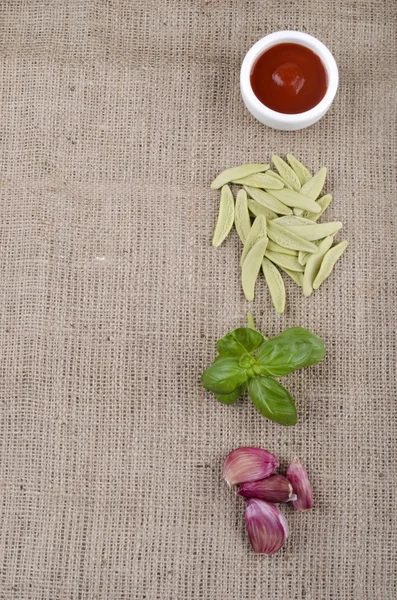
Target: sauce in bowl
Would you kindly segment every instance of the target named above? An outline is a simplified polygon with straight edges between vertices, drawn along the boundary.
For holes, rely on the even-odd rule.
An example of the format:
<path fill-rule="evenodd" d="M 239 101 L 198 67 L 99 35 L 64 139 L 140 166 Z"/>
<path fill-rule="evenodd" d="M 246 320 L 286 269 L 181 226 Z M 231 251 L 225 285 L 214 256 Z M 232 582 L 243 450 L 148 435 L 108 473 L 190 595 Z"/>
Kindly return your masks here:
<path fill-rule="evenodd" d="M 306 112 L 317 105 L 323 98 L 327 90 L 327 75 L 326 70 L 319 56 L 303 45 L 294 43 L 280 43 L 269 48 L 258 57 L 252 68 L 250 81 L 253 92 L 262 104 L 277 112 L 287 114 L 294 114 Z"/>

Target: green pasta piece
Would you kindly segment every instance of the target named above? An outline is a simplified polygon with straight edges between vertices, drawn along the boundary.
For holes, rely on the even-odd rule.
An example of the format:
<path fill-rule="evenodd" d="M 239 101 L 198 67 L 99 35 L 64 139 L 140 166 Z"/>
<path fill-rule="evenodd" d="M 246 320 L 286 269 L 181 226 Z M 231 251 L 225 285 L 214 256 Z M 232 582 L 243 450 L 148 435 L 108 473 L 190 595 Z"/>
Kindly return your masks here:
<path fill-rule="evenodd" d="M 242 266 L 242 272 L 241 276 L 242 286 L 247 301 L 253 301 L 254 297 L 255 285 L 266 249 L 267 241 L 267 237 L 265 236 L 257 241 L 250 250 L 247 255 Z"/>
<path fill-rule="evenodd" d="M 283 180 L 291 186 L 295 191 L 299 191 L 301 188 L 301 184 L 299 179 L 297 175 L 291 167 L 282 159 L 277 155 L 272 155 L 272 161 Z"/>
<path fill-rule="evenodd" d="M 313 221 L 317 221 L 325 211 L 329 205 L 332 200 L 332 196 L 331 194 L 327 194 L 316 200 L 316 204 L 318 204 L 319 205 L 321 209 L 319 213 L 305 212 L 303 214 L 304 217 L 308 219 Z"/>
<path fill-rule="evenodd" d="M 300 287 L 302 287 L 303 279 L 303 274 L 302 272 L 292 271 L 288 269 L 284 268 L 279 265 L 278 265 L 280 269 L 284 272 Z"/>
<path fill-rule="evenodd" d="M 319 245 L 317 253 L 311 255 L 309 258 L 305 267 L 303 278 L 303 283 L 302 287 L 304 296 L 310 296 L 313 291 L 313 283 L 318 272 L 323 258 L 324 256 L 330 248 L 333 242 L 333 238 L 334 237 L 330 236 L 322 240 L 322 241 Z"/>
<path fill-rule="evenodd" d="M 265 216 L 267 220 L 271 220 L 277 218 L 277 214 L 258 202 L 252 199 L 253 198 L 248 198 L 248 208 L 251 213 L 255 216 L 257 216 L 261 214 Z"/>
<path fill-rule="evenodd" d="M 308 254 L 307 252 L 299 251 L 298 256 L 298 262 L 303 266 L 307 263 L 306 257 Z"/>
<path fill-rule="evenodd" d="M 262 204 L 271 210 L 279 214 L 286 215 L 292 214 L 292 210 L 285 205 L 272 195 L 268 194 L 266 191 L 248 186 L 243 186 L 248 195 L 261 204 Z M 284 190 L 271 190 L 273 192 L 278 193 Z"/>
<path fill-rule="evenodd" d="M 284 187 L 291 190 L 293 189 L 291 185 L 284 180 L 279 174 L 269 169 L 266 173 L 269 177 L 272 177 L 283 183 Z"/>
<path fill-rule="evenodd" d="M 319 197 L 324 186 L 325 181 L 327 172 L 326 167 L 320 169 L 309 181 L 302 186 L 301 191 L 302 194 L 313 200 L 315 200 Z M 315 210 L 311 212 L 316 212 Z"/>
<path fill-rule="evenodd" d="M 267 173 L 257 173 L 252 175 L 233 181 L 234 184 L 251 186 L 252 187 L 266 189 L 264 188 L 275 189 L 282 189 L 284 186 L 283 182 L 279 181 L 276 179 L 267 175 Z"/>
<path fill-rule="evenodd" d="M 313 225 L 312 221 L 303 217 L 298 216 L 294 215 L 290 215 L 286 216 L 279 217 L 274 221 L 278 223 L 283 226 L 288 226 L 309 225 Z"/>
<path fill-rule="evenodd" d="M 268 258 L 264 258 L 262 262 L 262 270 L 266 280 L 274 307 L 279 314 L 283 313 L 285 309 L 286 298 L 284 282 L 278 270 Z"/>
<path fill-rule="evenodd" d="M 309 258 L 312 254 L 313 253 L 311 253 L 300 251 L 298 254 L 298 261 L 301 265 L 305 266 Z M 317 241 L 313 243 L 318 247 L 318 246 L 320 243 L 320 241 Z"/>
<path fill-rule="evenodd" d="M 332 272 L 335 265 L 346 249 L 348 245 L 348 241 L 343 241 L 338 244 L 332 248 L 325 254 L 318 272 L 313 283 L 313 289 L 318 289 L 321 284 L 327 279 Z"/>
<path fill-rule="evenodd" d="M 291 167 L 297 175 L 302 186 L 310 180 L 312 176 L 309 170 L 297 159 L 291 154 L 287 154 L 287 159 Z"/>
<path fill-rule="evenodd" d="M 287 206 L 294 208 L 299 208 L 310 211 L 315 213 L 320 212 L 321 208 L 317 205 L 315 201 L 311 199 L 299 192 L 293 190 L 283 189 L 281 190 L 271 190 L 271 195 L 277 199 L 282 203 Z M 289 214 L 293 214 L 291 210 Z"/>
<path fill-rule="evenodd" d="M 235 211 L 235 226 L 238 234 L 243 244 L 244 244 L 249 233 L 251 228 L 251 222 L 248 209 L 247 199 L 247 195 L 245 190 L 240 190 L 237 194 L 236 200 Z"/>
<path fill-rule="evenodd" d="M 297 257 L 298 256 L 298 252 L 299 251 L 288 248 L 286 248 L 276 243 L 269 239 L 267 247 L 267 249 L 272 251 Z"/>
<path fill-rule="evenodd" d="M 259 239 L 264 238 L 267 234 L 267 230 L 266 219 L 263 215 L 259 215 L 254 221 L 252 226 L 247 236 L 242 253 L 240 262 L 240 266 L 243 266 L 244 261 L 249 252 Z"/>
<path fill-rule="evenodd" d="M 221 192 L 221 198 L 218 219 L 213 238 L 212 244 L 216 247 L 220 246 L 229 233 L 233 225 L 234 219 L 234 200 L 233 195 L 229 186 L 223 185 Z"/>
<path fill-rule="evenodd" d="M 301 250 L 313 253 L 317 251 L 317 247 L 312 243 L 291 232 L 272 220 L 268 222 L 267 234 L 270 239 L 281 246 L 295 250 Z"/>
<path fill-rule="evenodd" d="M 211 189 L 219 189 L 224 185 L 238 179 L 251 175 L 255 173 L 263 172 L 269 169 L 271 165 L 265 164 L 247 164 L 227 169 L 221 172 L 211 184 Z"/>
<path fill-rule="evenodd" d="M 341 222 L 332 222 L 328 223 L 317 224 L 296 226 L 287 225 L 283 225 L 287 230 L 309 241 L 313 242 L 324 238 L 331 235 L 335 235 L 343 226 Z"/>
<path fill-rule="evenodd" d="M 303 272 L 304 270 L 303 266 L 299 264 L 297 258 L 287 255 L 266 250 L 265 255 L 269 260 L 278 265 L 293 271 Z"/>

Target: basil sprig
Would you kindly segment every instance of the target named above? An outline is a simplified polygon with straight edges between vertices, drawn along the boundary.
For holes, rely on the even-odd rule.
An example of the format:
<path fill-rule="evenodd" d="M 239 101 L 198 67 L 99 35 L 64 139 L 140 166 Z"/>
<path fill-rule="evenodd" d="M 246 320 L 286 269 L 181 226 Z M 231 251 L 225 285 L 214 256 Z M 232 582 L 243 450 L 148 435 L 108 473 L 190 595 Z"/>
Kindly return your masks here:
<path fill-rule="evenodd" d="M 226 335 L 215 344 L 219 353 L 211 366 L 206 369 L 201 378 L 203 387 L 214 393 L 218 401 L 224 404 L 234 404 L 247 388 L 250 397 L 254 405 L 261 414 L 270 420 L 283 425 L 295 425 L 297 421 L 297 413 L 295 404 L 289 392 L 273 378 L 287 375 L 298 369 L 316 364 L 324 358 L 325 352 L 323 341 L 316 335 L 305 328 L 295 327 L 286 330 L 274 338 L 267 339 L 254 328 L 250 317 L 250 328 L 237 328 Z"/>

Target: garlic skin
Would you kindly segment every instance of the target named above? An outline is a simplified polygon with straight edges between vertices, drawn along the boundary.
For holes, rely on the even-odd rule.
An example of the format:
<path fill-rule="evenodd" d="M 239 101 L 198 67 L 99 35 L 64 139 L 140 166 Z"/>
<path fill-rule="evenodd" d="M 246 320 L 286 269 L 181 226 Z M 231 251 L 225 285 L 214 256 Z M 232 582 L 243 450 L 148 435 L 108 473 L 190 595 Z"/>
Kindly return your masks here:
<path fill-rule="evenodd" d="M 313 508 L 313 493 L 306 469 L 296 457 L 287 470 L 286 475 L 287 478 L 291 484 L 294 492 L 298 498 L 293 503 L 295 509 L 299 511 L 309 510 L 309 509 Z"/>
<path fill-rule="evenodd" d="M 293 496 L 293 489 L 291 484 L 285 476 L 277 474 L 274 474 L 264 479 L 251 482 L 244 482 L 237 491 L 237 494 L 246 498 L 252 498 L 261 499 L 271 503 L 286 502 L 296 499 L 296 496 Z"/>
<path fill-rule="evenodd" d="M 278 468 L 278 460 L 273 454 L 261 448 L 253 447 L 241 447 L 234 450 L 226 457 L 223 467 L 223 476 L 229 486 L 263 479 L 271 475 Z"/>
<path fill-rule="evenodd" d="M 260 554 L 272 555 L 282 548 L 288 537 L 288 524 L 286 519 L 282 513 L 273 505 L 262 500 L 252 498 L 246 501 L 245 519 L 248 535 L 254 552 Z"/>

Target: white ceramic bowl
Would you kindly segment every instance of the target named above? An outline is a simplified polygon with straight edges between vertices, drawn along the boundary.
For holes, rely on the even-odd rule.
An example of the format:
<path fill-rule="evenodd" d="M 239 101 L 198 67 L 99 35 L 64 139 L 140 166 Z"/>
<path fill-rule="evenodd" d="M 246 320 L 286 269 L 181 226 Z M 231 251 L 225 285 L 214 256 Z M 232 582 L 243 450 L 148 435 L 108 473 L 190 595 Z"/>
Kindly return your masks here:
<path fill-rule="evenodd" d="M 275 129 L 284 130 L 297 130 L 305 128 L 317 122 L 329 109 L 334 99 L 338 86 L 339 79 L 338 70 L 334 57 L 325 45 L 314 37 L 305 33 L 294 31 L 281 31 L 267 35 L 254 44 L 247 53 L 243 61 L 240 74 L 240 85 L 242 97 L 246 106 L 253 116 L 262 123 Z M 251 71 L 256 60 L 266 49 L 281 43 L 297 43 L 310 49 L 319 56 L 323 63 L 327 73 L 328 86 L 324 97 L 315 107 L 302 113 L 292 114 L 279 113 L 267 107 L 257 98 L 252 89 L 250 81 Z"/>

